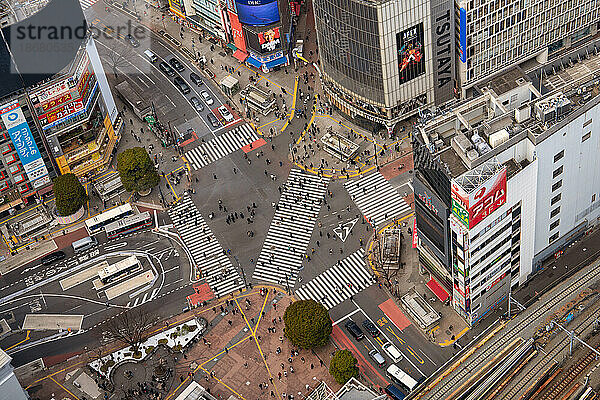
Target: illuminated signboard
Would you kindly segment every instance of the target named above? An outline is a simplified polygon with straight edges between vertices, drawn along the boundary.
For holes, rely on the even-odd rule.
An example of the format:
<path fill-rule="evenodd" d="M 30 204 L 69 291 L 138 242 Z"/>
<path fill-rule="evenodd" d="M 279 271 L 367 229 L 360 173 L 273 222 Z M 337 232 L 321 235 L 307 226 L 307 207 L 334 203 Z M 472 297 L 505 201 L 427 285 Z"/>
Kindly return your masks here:
<path fill-rule="evenodd" d="M 438 210 L 435 206 L 432 201 L 432 197 L 431 196 L 427 194 L 427 190 L 422 193 L 417 193 L 418 197 L 425 206 L 430 210 L 437 215 L 439 215 L 439 211 Z"/>
<path fill-rule="evenodd" d="M 70 91 L 76 85 L 74 77 L 70 77 L 62 81 L 56 83 L 45 89 L 33 92 L 30 96 L 31 101 L 34 105 L 40 103 L 47 101 L 51 99 L 62 95 Z"/>
<path fill-rule="evenodd" d="M 396 34 L 396 40 L 400 83 L 405 83 L 425 73 L 424 36 L 423 24 L 421 23 Z"/>
<path fill-rule="evenodd" d="M 48 176 L 48 171 L 42 158 L 39 150 L 34 140 L 19 103 L 15 102 L 5 105 L 0 108 L 0 116 L 10 136 L 17 153 L 30 182 L 34 183 L 34 187 L 38 187 L 42 185 L 37 185 L 33 182 Z"/>
<path fill-rule="evenodd" d="M 98 83 L 96 80 L 92 87 L 91 93 L 86 100 L 82 98 L 72 102 L 39 117 L 42 128 L 46 130 L 52 127 L 65 122 L 87 111 L 91 101 L 94 97 L 95 93 L 98 88 Z"/>
<path fill-rule="evenodd" d="M 452 213 L 469 229 L 474 227 L 506 202 L 507 181 L 506 168 L 502 170 L 468 195 L 457 184 L 453 182 L 451 195 L 452 199 Z"/>
<path fill-rule="evenodd" d="M 242 26 L 238 18 L 238 16 L 231 11 L 228 11 L 230 21 L 232 30 L 232 34 L 234 41 L 235 46 L 242 51 L 246 51 L 246 45 L 243 32 Z"/>
<path fill-rule="evenodd" d="M 277 0 L 235 0 L 236 8 L 240 23 L 256 26 L 264 26 L 279 22 L 280 19 Z"/>

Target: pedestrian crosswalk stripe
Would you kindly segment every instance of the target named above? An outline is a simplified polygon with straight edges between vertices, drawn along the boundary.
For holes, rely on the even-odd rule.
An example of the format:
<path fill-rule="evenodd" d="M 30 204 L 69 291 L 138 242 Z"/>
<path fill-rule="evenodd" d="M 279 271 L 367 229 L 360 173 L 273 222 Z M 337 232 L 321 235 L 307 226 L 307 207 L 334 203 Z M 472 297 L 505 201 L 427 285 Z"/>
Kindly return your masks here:
<path fill-rule="evenodd" d="M 230 154 L 259 139 L 261 137 L 247 124 L 243 124 L 209 141 L 204 143 L 197 147 L 189 151 L 185 154 L 193 169 L 197 170 Z"/>
<path fill-rule="evenodd" d="M 143 297 L 142 295 L 136 296 L 132 303 L 131 301 L 127 303 L 126 308 L 132 308 L 143 305 L 144 304 L 150 301 L 154 300 L 160 289 L 161 288 L 156 288 L 151 292 L 147 292 L 149 291 L 144 292 Z"/>
<path fill-rule="evenodd" d="M 82 10 L 85 10 L 90 7 L 94 5 L 97 1 L 98 0 L 79 0 L 80 4 L 81 4 Z"/>
<path fill-rule="evenodd" d="M 217 297 L 222 297 L 245 286 L 238 272 L 234 267 L 193 202 L 189 196 L 185 196 L 176 205 L 169 209 L 168 213 L 183 242 L 191 253 L 194 263 L 202 272 L 203 277 Z"/>
<path fill-rule="evenodd" d="M 344 185 L 351 198 L 369 221 L 380 228 L 384 222 L 393 219 L 411 211 L 410 207 L 400 195 L 384 177 L 381 173 L 376 172 L 355 180 L 346 182 Z"/>
<path fill-rule="evenodd" d="M 312 299 L 322 303 L 327 309 L 331 309 L 356 294 L 370 286 L 373 282 L 371 274 L 367 270 L 364 258 L 365 254 L 364 250 L 361 248 L 314 278 L 310 281 L 298 289 L 295 293 L 296 298 L 303 300 Z"/>
<path fill-rule="evenodd" d="M 293 288 L 296 280 L 298 271 L 301 267 L 327 188 L 330 179 L 304 173 L 298 169 L 292 169 L 284 186 L 260 254 L 257 261 L 253 276 L 256 280 L 261 280 Z"/>

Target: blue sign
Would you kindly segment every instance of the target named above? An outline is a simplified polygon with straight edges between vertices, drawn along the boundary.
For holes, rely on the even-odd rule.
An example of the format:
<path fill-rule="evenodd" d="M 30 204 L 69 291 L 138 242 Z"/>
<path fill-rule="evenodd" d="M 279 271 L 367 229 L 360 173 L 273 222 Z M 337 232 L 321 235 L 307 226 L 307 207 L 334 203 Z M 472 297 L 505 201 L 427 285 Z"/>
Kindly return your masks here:
<path fill-rule="evenodd" d="M 461 62 L 466 63 L 467 57 L 467 14 L 465 8 L 460 8 L 460 25 L 459 29 L 460 39 L 460 44 L 459 49 Z"/>
<path fill-rule="evenodd" d="M 277 0 L 273 1 L 263 0 L 236 0 L 236 5 L 239 21 L 244 24 L 256 26 L 261 26 L 270 25 L 279 22 L 280 19 Z"/>
<path fill-rule="evenodd" d="M 14 102 L 0 108 L 0 116 L 8 132 L 30 182 L 48 175 L 48 172 L 39 150 L 34 140 L 21 108 L 18 102 Z"/>

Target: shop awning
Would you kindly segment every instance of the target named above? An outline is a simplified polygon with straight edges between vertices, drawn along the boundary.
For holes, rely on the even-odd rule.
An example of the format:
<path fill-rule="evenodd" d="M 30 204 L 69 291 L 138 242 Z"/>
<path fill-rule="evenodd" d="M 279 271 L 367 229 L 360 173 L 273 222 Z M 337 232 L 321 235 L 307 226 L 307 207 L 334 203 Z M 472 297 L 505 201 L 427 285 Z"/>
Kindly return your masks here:
<path fill-rule="evenodd" d="M 257 68 L 261 68 L 262 64 L 261 62 L 252 57 L 248 57 L 245 61 L 251 65 Z"/>
<path fill-rule="evenodd" d="M 275 67 L 286 63 L 287 62 L 287 58 L 285 56 L 268 62 L 267 61 L 266 66 L 267 68 L 271 69 Z"/>
<path fill-rule="evenodd" d="M 237 49 L 233 54 L 233 56 L 241 62 L 243 62 L 248 58 L 248 54 L 241 50 Z"/>
<path fill-rule="evenodd" d="M 231 43 L 229 43 L 228 42 L 227 47 L 233 51 L 236 51 L 237 49 L 235 45 Z"/>
<path fill-rule="evenodd" d="M 449 297 L 449 295 L 441 285 L 440 285 L 432 276 L 430 280 L 427 284 L 427 285 L 432 292 L 443 302 Z"/>

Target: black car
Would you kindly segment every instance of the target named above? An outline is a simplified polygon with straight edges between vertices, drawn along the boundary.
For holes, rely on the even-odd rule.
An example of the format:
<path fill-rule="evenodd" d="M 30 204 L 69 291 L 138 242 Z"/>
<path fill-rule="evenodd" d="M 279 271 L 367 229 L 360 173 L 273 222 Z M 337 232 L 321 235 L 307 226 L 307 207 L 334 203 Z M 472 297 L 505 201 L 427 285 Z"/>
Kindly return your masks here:
<path fill-rule="evenodd" d="M 137 48 L 139 45 L 139 41 L 136 39 L 130 34 L 129 34 L 125 36 L 125 39 L 135 48 Z"/>
<path fill-rule="evenodd" d="M 65 253 L 61 251 L 57 251 L 43 257 L 41 260 L 41 263 L 46 266 L 51 264 L 57 261 L 65 258 Z"/>
<path fill-rule="evenodd" d="M 159 64 L 159 68 L 161 71 L 169 76 L 175 76 L 175 71 L 164 61 Z"/>
<path fill-rule="evenodd" d="M 169 64 L 177 71 L 180 72 L 184 70 L 185 69 L 181 62 L 177 59 L 173 57 L 169 60 Z"/>
<path fill-rule="evenodd" d="M 177 76 L 176 78 L 175 76 L 174 82 L 178 89 L 184 94 L 186 94 L 190 92 L 191 90 L 189 86 L 181 77 Z"/>
<path fill-rule="evenodd" d="M 219 127 L 219 122 L 217 118 L 216 118 L 214 114 L 210 113 L 207 116 L 208 119 L 211 125 L 215 128 Z"/>
<path fill-rule="evenodd" d="M 364 320 L 362 324 L 363 328 L 374 338 L 379 336 L 380 335 L 380 331 L 378 329 L 372 322 L 368 320 Z"/>
<path fill-rule="evenodd" d="M 347 329 L 354 338 L 358 341 L 362 340 L 364 337 L 364 335 L 362 331 L 359 327 L 354 321 L 350 320 L 345 323 L 346 330 Z"/>
<path fill-rule="evenodd" d="M 200 86 L 203 84 L 203 80 L 195 73 L 193 72 L 191 73 L 190 74 L 190 80 L 195 84 L 198 86 Z"/>
<path fill-rule="evenodd" d="M 197 97 L 194 96 L 190 98 L 190 102 L 196 111 L 201 112 L 204 110 L 204 106 L 203 105 Z"/>

